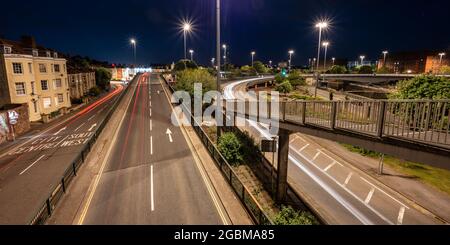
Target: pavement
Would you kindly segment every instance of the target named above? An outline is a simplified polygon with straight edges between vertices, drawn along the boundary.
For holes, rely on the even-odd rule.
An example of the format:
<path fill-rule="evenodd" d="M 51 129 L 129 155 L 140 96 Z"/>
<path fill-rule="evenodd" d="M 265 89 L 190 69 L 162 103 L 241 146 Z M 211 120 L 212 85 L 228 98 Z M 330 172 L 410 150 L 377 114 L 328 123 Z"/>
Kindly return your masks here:
<path fill-rule="evenodd" d="M 292 134 L 290 140 L 288 181 L 292 186 L 313 209 L 329 224 L 389 224 L 393 225 L 410 224 L 443 224 L 443 218 L 433 213 L 419 205 L 414 201 L 382 183 L 368 174 L 355 167 L 347 161 L 325 149 L 312 138 L 299 134 Z M 226 99 L 245 98 L 250 95 L 245 93 L 246 81 L 230 83 L 224 87 Z M 272 138 L 267 125 L 248 121 L 248 125 L 245 129 L 258 138 Z"/>
<path fill-rule="evenodd" d="M 112 137 L 111 142 L 100 168 L 99 173 L 89 186 L 89 190 L 86 194 L 82 205 L 78 208 L 75 220 L 77 224 L 156 224 L 160 225 L 211 224 L 229 224 L 229 219 L 212 186 L 186 139 L 181 129 L 172 125 L 171 119 L 171 106 L 163 88 L 158 74 L 145 74 L 139 77 L 138 81 L 130 85 L 134 92 L 120 123 L 118 129 Z"/>
<path fill-rule="evenodd" d="M 117 86 L 113 91 L 94 102 L 82 108 L 73 115 L 63 117 L 49 125 L 49 127 L 38 132 L 34 131 L 21 138 L 13 144 L 9 144 L 0 154 L 0 201 L 0 224 L 28 224 L 45 202 L 55 187 L 60 181 L 65 172 L 85 146 L 107 115 L 108 111 L 123 90 L 123 86 Z"/>

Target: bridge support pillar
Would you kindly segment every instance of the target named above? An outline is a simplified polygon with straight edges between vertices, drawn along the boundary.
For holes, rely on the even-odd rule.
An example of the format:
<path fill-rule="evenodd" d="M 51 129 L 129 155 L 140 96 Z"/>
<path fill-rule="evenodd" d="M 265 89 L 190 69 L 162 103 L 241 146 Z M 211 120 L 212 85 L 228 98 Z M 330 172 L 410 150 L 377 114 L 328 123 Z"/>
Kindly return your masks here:
<path fill-rule="evenodd" d="M 280 204 L 286 201 L 288 183 L 287 185 L 288 167 L 289 145 L 289 138 L 290 132 L 284 129 L 280 129 L 279 134 L 279 139 L 278 146 L 279 144 L 278 153 L 278 174 L 277 179 L 276 202 Z"/>

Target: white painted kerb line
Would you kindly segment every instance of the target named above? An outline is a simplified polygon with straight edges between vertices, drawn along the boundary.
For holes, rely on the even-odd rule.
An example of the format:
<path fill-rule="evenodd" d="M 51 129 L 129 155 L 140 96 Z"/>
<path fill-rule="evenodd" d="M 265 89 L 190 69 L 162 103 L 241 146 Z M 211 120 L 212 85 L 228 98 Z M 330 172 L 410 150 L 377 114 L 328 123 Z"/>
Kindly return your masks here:
<path fill-rule="evenodd" d="M 151 211 L 153 212 L 155 210 L 154 203 L 154 180 L 153 175 L 154 177 L 153 170 L 153 165 L 151 165 L 151 176 L 150 174 L 151 180 Z"/>
<path fill-rule="evenodd" d="M 40 157 L 30 165 L 24 170 L 18 175 L 21 175 L 23 174 L 30 169 L 32 167 L 44 157 L 46 156 L 44 155 L 43 155 Z"/>

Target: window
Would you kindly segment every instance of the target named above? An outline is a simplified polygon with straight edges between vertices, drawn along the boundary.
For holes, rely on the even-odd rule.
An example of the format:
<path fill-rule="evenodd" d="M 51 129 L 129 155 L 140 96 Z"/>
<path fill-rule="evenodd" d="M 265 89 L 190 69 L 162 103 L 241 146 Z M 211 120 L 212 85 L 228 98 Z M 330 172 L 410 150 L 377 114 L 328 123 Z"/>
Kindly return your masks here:
<path fill-rule="evenodd" d="M 31 83 L 31 91 L 34 96 L 35 94 L 35 83 L 33 80 Z"/>
<path fill-rule="evenodd" d="M 28 63 L 28 65 L 29 73 L 32 74 L 33 73 L 32 64 L 33 63 Z"/>
<path fill-rule="evenodd" d="M 39 69 L 40 73 L 46 73 L 47 71 L 46 65 L 44 64 L 39 64 Z"/>
<path fill-rule="evenodd" d="M 7 54 L 11 54 L 12 52 L 12 48 L 10 47 L 4 47 L 4 53 Z"/>
<path fill-rule="evenodd" d="M 55 64 L 54 67 L 54 72 L 55 72 L 59 73 L 60 71 L 60 65 L 59 64 Z"/>
<path fill-rule="evenodd" d="M 48 81 L 46 80 L 42 80 L 41 83 L 41 89 L 44 90 L 48 90 Z"/>
<path fill-rule="evenodd" d="M 50 51 L 46 51 L 46 57 L 51 58 L 51 52 Z"/>
<path fill-rule="evenodd" d="M 56 52 L 54 52 L 54 57 L 55 59 L 58 58 L 58 53 Z"/>
<path fill-rule="evenodd" d="M 64 95 L 63 94 L 59 94 L 57 95 L 58 101 L 58 103 L 64 103 Z"/>
<path fill-rule="evenodd" d="M 37 51 L 35 48 L 32 52 L 32 54 L 34 57 L 38 57 L 39 55 L 38 49 Z"/>
<path fill-rule="evenodd" d="M 13 67 L 13 73 L 16 74 L 21 74 L 23 73 L 22 64 L 23 63 L 12 63 Z"/>
<path fill-rule="evenodd" d="M 46 110 L 47 109 L 51 107 L 51 98 L 47 97 L 43 98 L 43 106 Z"/>
<path fill-rule="evenodd" d="M 15 84 L 16 88 L 16 94 L 20 96 L 22 95 L 26 95 L 25 84 L 26 83 L 21 82 L 19 83 L 17 83 Z"/>
<path fill-rule="evenodd" d="M 61 88 L 62 87 L 62 83 L 61 79 L 55 79 L 54 82 L 54 88 L 57 89 Z"/>

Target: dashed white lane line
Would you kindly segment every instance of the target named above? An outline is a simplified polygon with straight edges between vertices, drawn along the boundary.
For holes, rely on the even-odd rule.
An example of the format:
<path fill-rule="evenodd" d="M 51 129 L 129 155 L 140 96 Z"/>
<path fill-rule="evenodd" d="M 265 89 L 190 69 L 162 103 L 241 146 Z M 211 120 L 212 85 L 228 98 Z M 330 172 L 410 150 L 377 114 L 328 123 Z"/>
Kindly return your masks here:
<path fill-rule="evenodd" d="M 372 198 L 375 191 L 375 188 L 372 188 L 368 194 L 365 200 L 365 204 L 367 204 L 367 206 L 370 202 Z"/>
<path fill-rule="evenodd" d="M 324 171 L 326 172 L 336 165 L 337 163 L 335 160 L 334 162 L 325 168 Z"/>
<path fill-rule="evenodd" d="M 399 213 L 397 223 L 397 225 L 401 225 L 403 224 L 403 220 L 406 208 L 405 210 L 405 207 L 401 207 Z"/>
<path fill-rule="evenodd" d="M 151 180 L 150 179 L 151 183 L 151 211 L 153 212 L 155 210 L 154 199 L 154 182 L 153 165 L 151 165 L 151 172 L 150 176 Z"/>
<path fill-rule="evenodd" d="M 85 125 L 85 123 L 83 123 L 75 129 L 74 132 L 77 132 L 81 127 Z"/>
<path fill-rule="evenodd" d="M 344 186 L 347 186 L 353 175 L 353 172 L 352 172 L 350 173 L 349 173 L 344 183 Z"/>
<path fill-rule="evenodd" d="M 24 174 L 26 172 L 31 168 L 38 162 L 43 158 L 46 156 L 44 155 L 42 155 L 42 156 L 38 158 L 38 159 L 31 164 L 24 170 L 18 175 L 20 175 Z"/>
<path fill-rule="evenodd" d="M 90 117 L 87 121 L 91 121 L 96 115 L 94 115 Z"/>
<path fill-rule="evenodd" d="M 152 120 L 150 120 L 150 131 L 154 130 L 153 129 Z"/>
<path fill-rule="evenodd" d="M 150 139 L 150 149 L 151 147 L 150 152 L 152 156 L 153 154 L 153 136 L 151 136 Z"/>

